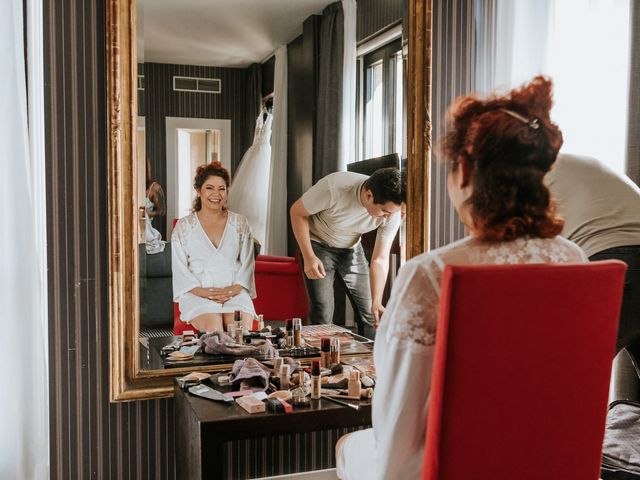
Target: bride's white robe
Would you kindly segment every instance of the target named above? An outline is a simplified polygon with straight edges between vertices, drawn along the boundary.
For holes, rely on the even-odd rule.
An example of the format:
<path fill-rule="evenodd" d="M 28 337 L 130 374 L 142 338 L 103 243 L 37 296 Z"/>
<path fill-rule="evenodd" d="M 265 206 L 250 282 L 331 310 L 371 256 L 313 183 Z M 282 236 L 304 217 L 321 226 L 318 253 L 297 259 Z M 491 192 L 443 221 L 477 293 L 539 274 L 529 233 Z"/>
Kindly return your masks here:
<path fill-rule="evenodd" d="M 392 293 L 376 334 L 374 350 L 374 360 L 377 378 L 372 407 L 372 428 L 352 433 L 345 441 L 336 462 L 338 477 L 344 480 L 412 480 L 421 478 L 431 377 L 434 358 L 436 325 L 439 308 L 441 278 L 446 264 L 517 264 L 540 263 L 583 263 L 589 261 L 583 251 L 575 244 L 561 237 L 549 239 L 522 238 L 509 242 L 482 242 L 468 236 L 461 240 L 413 258 L 402 267 L 394 284 Z"/>
<path fill-rule="evenodd" d="M 240 310 L 255 316 L 255 312 L 252 300 L 255 296 L 254 268 L 255 264 L 251 231 L 247 219 L 243 216 L 229 211 L 227 221 L 218 248 L 214 246 L 194 213 L 180 219 L 176 225 L 172 235 L 172 265 L 174 301 L 179 303 L 181 320 L 189 322 L 199 315 L 209 313 L 228 313 Z M 195 287 L 212 288 L 228 287 L 235 284 L 241 285 L 244 290 L 223 304 L 188 293 Z"/>

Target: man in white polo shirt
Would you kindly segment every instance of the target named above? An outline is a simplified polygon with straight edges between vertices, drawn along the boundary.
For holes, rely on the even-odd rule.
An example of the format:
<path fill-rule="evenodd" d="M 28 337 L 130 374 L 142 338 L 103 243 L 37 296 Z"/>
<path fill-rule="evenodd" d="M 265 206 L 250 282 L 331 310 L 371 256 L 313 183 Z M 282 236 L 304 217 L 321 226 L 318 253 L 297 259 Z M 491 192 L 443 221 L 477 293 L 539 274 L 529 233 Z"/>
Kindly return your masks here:
<path fill-rule="evenodd" d="M 618 334 L 617 351 L 625 347 L 637 363 L 640 361 L 640 188 L 626 176 L 617 174 L 595 159 L 584 156 L 561 154 L 550 172 L 546 175 L 545 180 L 557 202 L 559 214 L 565 219 L 562 235 L 576 243 L 583 249 L 591 261 L 610 259 L 618 259 L 628 264 L 625 282 Z"/>
<path fill-rule="evenodd" d="M 368 176 L 351 172 L 336 172 L 321 179 L 291 206 L 290 212 L 292 227 L 304 260 L 305 279 L 311 303 L 311 322 L 315 324 L 331 324 L 334 311 L 333 283 L 336 273 L 342 278 L 357 316 L 358 333 L 372 339 L 375 337 L 375 325 L 383 311 L 382 296 L 387 277 L 390 249 L 401 222 L 401 211 L 406 199 L 406 179 L 397 168 L 382 168 Z M 370 269 L 360 242 L 362 234 L 378 228 Z"/>

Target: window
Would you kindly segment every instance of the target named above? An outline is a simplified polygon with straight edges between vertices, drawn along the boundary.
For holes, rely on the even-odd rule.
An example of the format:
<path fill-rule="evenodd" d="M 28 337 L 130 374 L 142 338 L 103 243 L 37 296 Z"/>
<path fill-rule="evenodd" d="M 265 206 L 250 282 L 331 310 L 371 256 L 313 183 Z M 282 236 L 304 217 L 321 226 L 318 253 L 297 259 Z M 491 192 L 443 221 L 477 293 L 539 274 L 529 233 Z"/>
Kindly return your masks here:
<path fill-rule="evenodd" d="M 358 105 L 359 129 L 358 156 L 359 160 L 395 153 L 404 156 L 403 140 L 405 106 L 403 88 L 403 60 L 401 40 L 398 39 L 358 58 Z"/>
<path fill-rule="evenodd" d="M 174 76 L 173 79 L 173 90 L 176 91 L 191 92 L 214 93 L 221 93 L 221 79 Z"/>

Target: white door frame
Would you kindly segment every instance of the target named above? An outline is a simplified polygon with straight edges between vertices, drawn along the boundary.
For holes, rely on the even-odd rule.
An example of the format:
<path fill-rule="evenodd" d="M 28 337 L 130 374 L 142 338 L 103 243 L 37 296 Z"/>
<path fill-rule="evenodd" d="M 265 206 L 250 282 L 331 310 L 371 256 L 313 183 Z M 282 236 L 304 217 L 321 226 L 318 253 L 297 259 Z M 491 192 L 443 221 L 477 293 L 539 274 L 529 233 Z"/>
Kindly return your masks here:
<path fill-rule="evenodd" d="M 179 129 L 214 130 L 219 130 L 221 133 L 221 144 L 220 161 L 227 170 L 231 172 L 231 120 L 221 119 L 188 118 L 178 117 L 166 117 L 166 154 L 167 176 L 167 214 L 166 218 L 167 224 L 167 239 L 170 239 L 173 227 L 172 222 L 181 212 L 177 212 L 178 198 L 178 190 L 177 186 L 178 172 L 178 148 L 177 133 Z"/>

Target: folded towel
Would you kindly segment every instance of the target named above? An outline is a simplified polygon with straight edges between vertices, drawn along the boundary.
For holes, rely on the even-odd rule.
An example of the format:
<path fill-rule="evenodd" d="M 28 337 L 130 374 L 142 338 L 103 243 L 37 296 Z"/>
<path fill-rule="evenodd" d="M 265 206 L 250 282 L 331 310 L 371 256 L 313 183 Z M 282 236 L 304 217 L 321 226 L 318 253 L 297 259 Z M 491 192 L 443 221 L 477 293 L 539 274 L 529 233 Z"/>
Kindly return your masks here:
<path fill-rule="evenodd" d="M 243 360 L 236 360 L 233 365 L 232 372 L 229 376 L 234 389 L 244 390 L 261 391 L 266 390 L 269 384 L 269 380 L 270 370 L 254 358 L 247 358 Z"/>
<path fill-rule="evenodd" d="M 233 338 L 223 331 L 216 331 L 203 335 L 198 341 L 198 345 L 200 345 L 205 353 L 212 354 L 219 354 L 243 357 L 254 356 L 266 359 L 277 357 L 279 354 L 268 339 L 261 341 L 257 341 L 251 345 L 235 343 Z"/>

